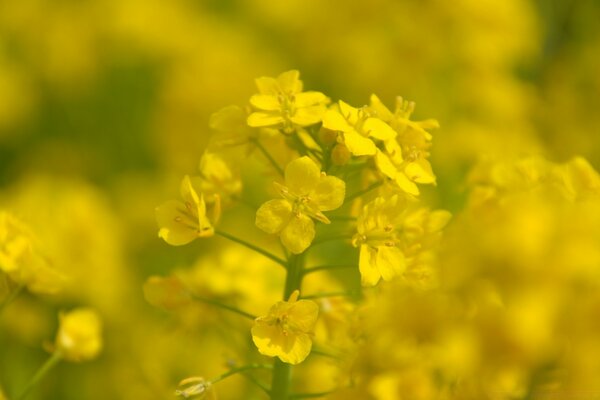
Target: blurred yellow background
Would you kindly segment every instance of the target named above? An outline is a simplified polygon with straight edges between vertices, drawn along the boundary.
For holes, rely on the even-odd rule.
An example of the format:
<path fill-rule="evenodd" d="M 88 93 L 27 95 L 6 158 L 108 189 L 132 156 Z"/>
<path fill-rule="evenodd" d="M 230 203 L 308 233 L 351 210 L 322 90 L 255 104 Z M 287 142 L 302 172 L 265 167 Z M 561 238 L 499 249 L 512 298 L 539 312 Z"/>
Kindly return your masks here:
<path fill-rule="evenodd" d="M 9 210 L 33 227 L 58 270 L 71 277 L 66 291 L 55 296 L 22 295 L 0 318 L 0 387 L 11 393 L 22 387 L 47 355 L 41 350 L 43 341 L 52 340 L 57 324 L 56 311 L 82 304 L 99 308 L 105 324 L 105 351 L 95 363 L 60 365 L 30 398 L 35 399 L 171 399 L 175 383 L 191 373 L 214 375 L 223 371 L 223 360 L 248 344 L 247 337 L 227 334 L 238 323 L 212 324 L 216 317 L 207 307 L 187 309 L 184 314 L 169 315 L 153 308 L 145 302 L 141 286 L 148 276 L 194 266 L 199 253 L 222 258 L 219 262 L 235 269 L 249 255 L 227 254 L 227 247 L 204 242 L 176 250 L 157 239 L 153 208 L 176 191 L 182 175 L 195 172 L 209 137 L 209 115 L 228 104 L 244 104 L 254 91 L 253 78 L 274 75 L 293 68 L 301 71 L 306 88 L 316 89 L 357 106 L 367 103 L 372 91 L 390 105 L 398 94 L 417 103 L 416 118 L 435 117 L 440 122 L 431 156 L 438 179 L 437 192 L 428 194 L 430 202 L 455 212 L 464 207 L 466 174 L 481 156 L 504 158 L 538 154 L 560 163 L 580 154 L 596 167 L 600 165 L 600 2 L 592 0 L 378 0 L 363 2 L 327 0 L 0 0 L 0 208 Z M 222 389 L 222 398 L 242 398 L 244 379 Z M 195 279 L 218 293 L 222 285 L 205 281 L 200 273 Z M 254 276 L 264 276 L 262 259 L 252 263 Z M 256 288 L 240 287 L 238 291 L 251 300 Z M 280 289 L 263 289 L 277 298 Z"/>

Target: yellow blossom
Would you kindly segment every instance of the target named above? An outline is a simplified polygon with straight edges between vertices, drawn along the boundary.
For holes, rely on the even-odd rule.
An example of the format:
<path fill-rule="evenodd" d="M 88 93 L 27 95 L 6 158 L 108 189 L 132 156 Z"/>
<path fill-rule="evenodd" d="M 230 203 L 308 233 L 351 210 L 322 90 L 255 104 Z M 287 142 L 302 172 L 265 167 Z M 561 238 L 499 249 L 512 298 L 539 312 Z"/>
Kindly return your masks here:
<path fill-rule="evenodd" d="M 248 125 L 252 127 L 275 127 L 283 129 L 287 133 L 293 132 L 296 126 L 303 127 L 319 123 L 326 109 L 325 107 L 329 100 L 323 93 L 314 91 L 303 92 L 303 84 L 299 77 L 299 73 L 296 69 L 280 74 L 277 78 L 263 77 L 257 79 L 256 83 L 259 93 L 254 95 L 250 98 L 251 105 L 259 111 L 250 114 L 247 120 Z"/>
<path fill-rule="evenodd" d="M 333 109 L 328 110 L 323 118 L 323 127 L 333 131 L 337 131 L 342 133 L 342 141 L 351 153 L 355 156 L 375 155 L 377 151 L 377 147 L 373 139 L 382 141 L 391 140 L 396 136 L 396 132 L 385 122 L 379 118 L 372 116 L 368 108 L 355 108 L 340 100 L 339 103 L 339 110 Z"/>
<path fill-rule="evenodd" d="M 216 399 L 216 396 L 214 388 L 210 381 L 208 381 L 202 377 L 191 377 L 183 380 L 179 383 L 179 388 L 175 391 L 175 395 L 183 398 L 187 398 L 194 397 L 197 399 L 201 399 L 212 400 Z"/>
<path fill-rule="evenodd" d="M 393 114 L 380 100 L 376 95 L 372 95 L 369 108 L 371 113 L 377 116 L 390 125 L 397 134 L 394 138 L 386 140 L 382 149 L 378 149 L 375 155 L 375 161 L 378 168 L 384 175 L 392 180 L 402 191 L 412 195 L 419 195 L 419 190 L 416 184 L 434 184 L 436 179 L 428 160 L 429 154 L 428 150 L 431 146 L 432 135 L 426 130 L 439 127 L 438 121 L 432 119 L 423 121 L 411 121 L 410 117 L 415 107 L 414 102 L 408 102 L 398 96 L 395 110 Z"/>
<path fill-rule="evenodd" d="M 322 212 L 333 210 L 342 206 L 345 194 L 345 184 L 341 179 L 321 173 L 317 164 L 308 157 L 304 156 L 289 163 L 285 171 L 285 186 L 278 185 L 280 193 L 283 199 L 273 199 L 263 204 L 258 210 L 256 216 L 256 226 L 270 234 L 279 234 L 282 243 L 290 251 L 295 254 L 302 253 L 311 243 L 315 235 L 314 219 L 327 224 L 331 222 Z"/>
<path fill-rule="evenodd" d="M 291 364 L 297 364 L 303 361 L 311 351 L 313 331 L 317 320 L 319 308 L 315 302 L 308 300 L 298 300 L 299 292 L 295 290 L 287 301 L 281 301 L 272 306 L 268 314 L 257 318 L 251 330 L 253 341 L 261 354 L 272 357 L 278 356 L 281 361 Z"/>
<path fill-rule="evenodd" d="M 214 235 L 214 225 L 218 220 L 220 216 L 220 198 L 216 194 L 214 203 L 208 206 L 204 198 L 203 193 L 199 195 L 193 184 L 192 179 L 186 175 L 181 184 L 181 194 L 183 201 L 171 200 L 156 208 L 156 216 L 159 227 L 159 237 L 163 238 L 167 243 L 177 246 L 186 244 L 199 237 L 206 237 Z"/>
<path fill-rule="evenodd" d="M 90 360 L 96 357 L 102 349 L 102 339 L 101 334 L 102 326 L 100 318 L 94 310 L 86 308 L 79 308 L 60 316 L 60 321 L 59 330 L 56 339 L 56 351 L 67 360 L 76 362 Z"/>
<path fill-rule="evenodd" d="M 381 278 L 387 282 L 404 273 L 410 261 L 408 257 L 415 257 L 422 246 L 421 241 L 427 238 L 428 234 L 439 232 L 450 218 L 450 214 L 445 211 L 435 211 L 431 213 L 424 209 L 408 212 L 406 201 L 396 194 L 389 199 L 378 197 L 365 206 L 357 222 L 357 231 L 353 239 L 353 246 L 360 247 L 359 266 L 362 284 L 366 286 L 375 286 Z"/>
<path fill-rule="evenodd" d="M 198 186 L 200 190 L 206 197 L 206 203 L 213 203 L 219 196 L 222 201 L 240 193 L 242 189 L 242 183 L 238 176 L 233 171 L 225 160 L 217 154 L 212 152 L 205 152 L 201 159 L 199 164 L 200 176 L 198 180 Z"/>

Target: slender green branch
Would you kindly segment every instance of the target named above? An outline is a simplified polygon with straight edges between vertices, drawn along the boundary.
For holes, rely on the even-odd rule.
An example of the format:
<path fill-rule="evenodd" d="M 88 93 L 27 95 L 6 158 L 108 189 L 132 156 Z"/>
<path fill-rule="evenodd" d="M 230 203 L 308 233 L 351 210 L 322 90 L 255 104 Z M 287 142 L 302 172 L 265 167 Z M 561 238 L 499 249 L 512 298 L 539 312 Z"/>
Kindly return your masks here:
<path fill-rule="evenodd" d="M 261 254 L 266 257 L 279 264 L 283 266 L 287 265 L 286 261 L 264 250 L 257 246 L 224 232 L 219 230 L 215 230 L 215 233 L 232 241 L 242 245 Z"/>
<path fill-rule="evenodd" d="M 246 312 L 238 309 L 232 306 L 224 304 L 218 301 L 191 294 L 191 299 L 198 301 L 215 306 L 220 308 L 237 314 L 249 319 L 254 320 L 256 319 L 256 316 Z"/>
<path fill-rule="evenodd" d="M 301 296 L 301 299 L 316 299 L 328 297 L 350 297 L 355 295 L 359 292 L 357 291 L 341 291 L 337 292 L 327 292 L 319 293 L 311 295 Z"/>
<path fill-rule="evenodd" d="M 382 185 L 383 185 L 384 181 L 378 181 L 363 189 L 358 191 L 353 194 L 348 196 L 345 198 L 345 202 L 347 202 L 359 197 Z"/>
<path fill-rule="evenodd" d="M 255 377 L 248 372 L 242 372 L 243 376 L 256 386 L 261 389 L 264 393 L 270 396 L 271 392 L 269 388 L 263 383 Z"/>
<path fill-rule="evenodd" d="M 53 353 L 51 357 L 46 361 L 29 382 L 20 395 L 16 397 L 16 400 L 22 400 L 26 398 L 30 392 L 48 372 L 62 360 L 62 355 L 58 351 Z"/>
<path fill-rule="evenodd" d="M 250 139 L 267 159 L 275 169 L 281 176 L 284 176 L 284 172 L 283 170 L 267 150 L 260 142 L 258 139 Z"/>
<path fill-rule="evenodd" d="M 313 393 L 302 393 L 292 394 L 289 399 L 296 399 L 315 398 L 324 397 L 334 393 L 336 391 L 334 390 L 330 391 Z"/>
<path fill-rule="evenodd" d="M 316 272 L 322 271 L 333 270 L 342 269 L 353 268 L 357 268 L 357 265 L 349 264 L 341 264 L 339 265 L 326 265 L 316 266 L 309 268 L 303 270 L 303 274 L 305 275 Z"/>
<path fill-rule="evenodd" d="M 270 369 L 273 367 L 269 364 L 249 364 L 241 367 L 234 368 L 226 372 L 211 380 L 210 381 L 211 384 L 215 384 L 231 376 L 239 373 L 243 373 L 250 370 L 263 369 Z"/>
<path fill-rule="evenodd" d="M 5 300 L 0 306 L 0 315 L 1 315 L 5 308 L 13 302 L 23 290 L 25 286 L 26 285 L 20 284 Z"/>

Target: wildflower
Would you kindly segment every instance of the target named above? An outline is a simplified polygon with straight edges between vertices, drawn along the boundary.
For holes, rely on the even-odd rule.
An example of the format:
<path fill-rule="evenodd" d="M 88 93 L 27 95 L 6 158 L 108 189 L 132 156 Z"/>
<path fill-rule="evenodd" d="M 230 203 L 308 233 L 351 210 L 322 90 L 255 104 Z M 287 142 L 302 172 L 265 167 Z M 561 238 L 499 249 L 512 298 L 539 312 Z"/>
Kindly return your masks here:
<path fill-rule="evenodd" d="M 302 253 L 311 243 L 315 235 L 315 229 L 313 219 L 328 224 L 329 220 L 322 212 L 336 209 L 342 205 L 345 194 L 345 184 L 341 179 L 321 173 L 318 166 L 309 158 L 304 156 L 289 163 L 285 171 L 285 186 L 279 185 L 279 190 L 283 199 L 273 199 L 263 204 L 258 210 L 256 216 L 256 226 L 270 234 L 280 234 L 281 241 L 288 250 L 295 254 Z"/>
<path fill-rule="evenodd" d="M 218 195 L 215 195 L 215 202 L 208 207 L 203 195 L 197 192 L 190 177 L 186 175 L 181 184 L 181 195 L 184 201 L 171 200 L 156 208 L 156 217 L 160 228 L 159 233 L 159 237 L 163 238 L 167 243 L 177 246 L 186 244 L 199 237 L 208 237 L 214 235 L 214 225 L 218 220 L 220 216 L 220 199 Z"/>
<path fill-rule="evenodd" d="M 280 74 L 277 78 L 265 77 L 258 78 L 256 82 L 259 92 L 250 98 L 251 105 L 258 110 L 249 115 L 247 122 L 250 127 L 274 127 L 281 128 L 286 133 L 292 133 L 296 127 L 306 127 L 320 122 L 325 111 L 325 107 L 329 100 L 323 93 L 314 91 L 303 92 L 303 84 L 299 77 L 299 73 L 296 69 Z"/>
<path fill-rule="evenodd" d="M 169 277 L 151 276 L 146 281 L 144 284 L 143 289 L 145 299 L 152 305 L 156 307 L 160 307 L 166 309 L 174 309 L 191 303 L 190 294 L 181 280 L 174 276 Z"/>
<path fill-rule="evenodd" d="M 438 121 L 432 119 L 423 121 L 411 121 L 410 118 L 415 106 L 414 102 L 408 102 L 398 96 L 396 108 L 393 114 L 376 95 L 372 95 L 369 108 L 371 113 L 377 116 L 390 125 L 397 134 L 393 139 L 385 140 L 382 150 L 377 150 L 375 161 L 379 170 L 390 179 L 403 191 L 412 195 L 419 195 L 419 190 L 416 184 L 435 184 L 435 176 L 428 160 L 429 154 L 428 150 L 431 145 L 432 135 L 426 130 L 439 127 Z"/>
<path fill-rule="evenodd" d="M 362 284 L 366 286 L 375 286 L 381 278 L 387 282 L 400 275 L 406 270 L 408 262 L 407 256 L 411 255 L 422 246 L 419 241 L 426 237 L 428 233 L 439 231 L 447 222 L 450 216 L 446 211 L 437 211 L 429 214 L 423 209 L 408 213 L 406 202 L 397 194 L 388 199 L 379 197 L 366 205 L 357 222 L 357 232 L 353 238 L 353 245 L 360 248 L 359 262 Z"/>
<path fill-rule="evenodd" d="M 363 108 L 357 109 L 340 100 L 339 103 L 339 110 L 329 109 L 323 117 L 323 127 L 330 130 L 337 131 L 342 133 L 342 141 L 351 153 L 355 156 L 376 155 L 377 147 L 373 140 L 374 139 L 383 141 L 392 139 L 396 136 L 396 132 L 386 123 L 382 120 L 372 116 L 367 108 Z"/>
<path fill-rule="evenodd" d="M 78 361 L 90 360 L 96 357 L 102 349 L 101 326 L 101 322 L 99 316 L 94 310 L 86 308 L 79 308 L 60 316 L 60 323 L 55 345 L 56 351 L 60 353 L 62 357 L 70 361 Z"/>
<path fill-rule="evenodd" d="M 311 351 L 313 330 L 317 320 L 319 308 L 315 302 L 307 300 L 298 300 L 299 291 L 295 290 L 287 301 L 281 301 L 272 306 L 267 315 L 257 318 L 251 330 L 253 340 L 261 354 L 272 357 L 278 356 L 281 361 L 291 364 L 297 364 L 303 361 Z"/>

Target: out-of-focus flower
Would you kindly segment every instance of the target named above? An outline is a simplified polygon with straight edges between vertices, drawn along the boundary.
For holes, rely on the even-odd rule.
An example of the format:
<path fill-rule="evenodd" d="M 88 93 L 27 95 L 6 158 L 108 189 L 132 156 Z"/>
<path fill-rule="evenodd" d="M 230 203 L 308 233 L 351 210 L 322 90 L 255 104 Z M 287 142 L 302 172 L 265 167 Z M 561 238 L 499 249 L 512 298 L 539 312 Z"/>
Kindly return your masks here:
<path fill-rule="evenodd" d="M 272 307 L 267 315 L 257 318 L 251 330 L 253 341 L 261 354 L 272 357 L 278 356 L 281 361 L 291 364 L 301 363 L 311 351 L 313 330 L 317 320 L 319 308 L 315 302 L 308 300 L 298 300 L 299 291 L 294 291 L 287 301 L 280 301 Z"/>
<path fill-rule="evenodd" d="M 66 360 L 77 362 L 94 359 L 99 354 L 103 347 L 102 336 L 102 325 L 101 320 L 97 313 L 92 309 L 86 308 L 78 308 L 60 316 L 60 323 L 55 345 L 56 347 L 55 351 L 59 352 Z"/>
<path fill-rule="evenodd" d="M 200 173 L 197 186 L 206 197 L 206 203 L 214 203 L 219 198 L 224 201 L 235 195 L 239 194 L 242 189 L 242 183 L 239 177 L 232 170 L 225 160 L 218 154 L 211 152 L 205 152 L 200 161 L 199 167 Z"/>
<path fill-rule="evenodd" d="M 314 91 L 303 92 L 303 84 L 299 77 L 299 73 L 296 69 L 280 74 L 277 78 L 263 77 L 256 79 L 256 83 L 259 93 L 250 97 L 250 103 L 258 110 L 249 115 L 247 122 L 250 127 L 276 127 L 282 129 L 286 133 L 294 132 L 295 126 L 302 127 L 313 125 L 320 122 L 325 111 L 329 100 L 323 93 Z"/>
<path fill-rule="evenodd" d="M 175 276 L 169 277 L 151 276 L 145 281 L 143 288 L 145 298 L 151 305 L 168 309 L 174 309 L 189 304 L 191 300 L 190 294 L 181 280 Z"/>
<path fill-rule="evenodd" d="M 34 293 L 56 293 L 61 289 L 65 278 L 59 273 L 51 268 L 42 254 L 36 249 L 34 236 L 26 225 L 6 212 L 0 211 L 0 270 L 7 274 L 17 284 L 25 286 Z"/>
<path fill-rule="evenodd" d="M 407 202 L 397 195 L 390 198 L 379 197 L 365 205 L 357 223 L 357 232 L 353 238 L 353 245 L 360 248 L 359 268 L 364 286 L 375 286 L 381 278 L 388 281 L 402 274 L 406 269 L 409 255 L 414 258 L 418 252 L 423 250 L 421 242 L 429 235 L 439 232 L 446 224 L 451 216 L 447 211 L 439 211 L 429 212 L 424 209 L 409 211 Z"/>
<path fill-rule="evenodd" d="M 156 216 L 159 227 L 159 237 L 163 238 L 167 243 L 177 246 L 186 244 L 200 237 L 208 237 L 214 235 L 214 225 L 220 217 L 220 199 L 216 194 L 214 203 L 208 206 L 204 198 L 204 194 L 199 195 L 189 176 L 185 176 L 181 185 L 181 194 L 183 201 L 175 200 L 171 200 L 156 208 Z"/>
<path fill-rule="evenodd" d="M 311 243 L 314 238 L 315 232 L 313 218 L 326 224 L 331 222 L 322 212 L 333 210 L 341 206 L 344 200 L 345 192 L 345 184 L 341 179 L 321 173 L 319 168 L 314 161 L 305 156 L 291 162 L 285 169 L 285 186 L 278 185 L 282 199 L 269 200 L 258 209 L 256 215 L 256 226 L 270 234 L 280 234 L 281 241 L 288 250 L 295 254 L 302 253 Z"/>

